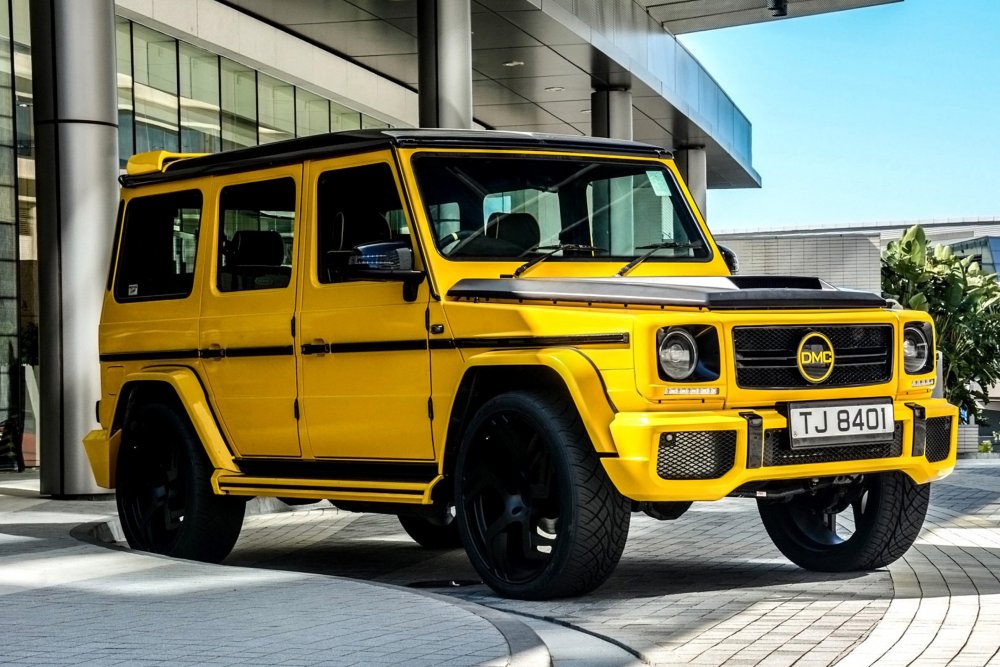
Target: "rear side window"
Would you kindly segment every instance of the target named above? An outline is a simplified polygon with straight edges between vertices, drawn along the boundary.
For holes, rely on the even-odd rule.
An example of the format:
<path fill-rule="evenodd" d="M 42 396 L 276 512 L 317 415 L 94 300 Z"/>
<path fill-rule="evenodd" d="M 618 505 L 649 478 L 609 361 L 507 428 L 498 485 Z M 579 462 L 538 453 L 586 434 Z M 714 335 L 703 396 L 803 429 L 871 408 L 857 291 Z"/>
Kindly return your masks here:
<path fill-rule="evenodd" d="M 120 302 L 189 297 L 192 290 L 202 209 L 202 195 L 198 189 L 178 192 L 134 198 L 129 201 L 125 211 L 114 291 L 115 299 Z"/>
<path fill-rule="evenodd" d="M 283 288 L 290 284 L 295 222 L 296 184 L 292 177 L 228 186 L 222 189 L 220 200 L 220 237 L 217 278 L 217 288 L 223 292 Z"/>

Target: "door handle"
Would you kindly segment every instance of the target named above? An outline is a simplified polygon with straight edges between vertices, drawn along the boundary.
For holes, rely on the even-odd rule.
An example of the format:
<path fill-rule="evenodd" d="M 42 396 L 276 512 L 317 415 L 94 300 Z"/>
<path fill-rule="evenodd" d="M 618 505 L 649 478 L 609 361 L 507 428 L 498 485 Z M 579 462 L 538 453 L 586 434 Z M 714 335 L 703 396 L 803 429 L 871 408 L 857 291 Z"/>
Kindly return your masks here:
<path fill-rule="evenodd" d="M 316 339 L 314 342 L 301 345 L 301 351 L 303 355 L 322 354 L 328 353 L 330 350 L 329 345 L 321 339 Z"/>
<path fill-rule="evenodd" d="M 222 360 L 225 356 L 225 351 L 219 343 L 211 343 L 208 348 L 200 351 L 200 356 L 205 359 Z"/>

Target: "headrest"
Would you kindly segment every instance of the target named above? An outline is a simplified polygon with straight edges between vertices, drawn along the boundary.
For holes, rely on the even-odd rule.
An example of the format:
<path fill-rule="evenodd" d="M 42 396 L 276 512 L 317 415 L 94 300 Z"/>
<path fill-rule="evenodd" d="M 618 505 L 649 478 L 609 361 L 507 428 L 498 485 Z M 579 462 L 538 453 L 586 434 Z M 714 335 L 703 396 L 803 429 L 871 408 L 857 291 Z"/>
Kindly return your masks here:
<path fill-rule="evenodd" d="M 336 224 L 340 224 L 339 235 L 340 241 L 339 250 L 350 250 L 359 245 L 391 240 L 391 232 L 388 222 L 381 214 L 373 210 L 364 210 L 360 211 L 350 211 L 336 214 Z"/>
<path fill-rule="evenodd" d="M 537 220 L 529 213 L 512 213 L 506 214 L 496 213 L 491 216 L 491 221 L 495 219 L 495 223 L 493 227 L 493 235 L 497 238 L 508 242 L 525 250 L 537 247 L 540 242 L 540 230 Z"/>
<path fill-rule="evenodd" d="M 280 233 L 273 231 L 238 230 L 230 242 L 230 253 L 233 265 L 240 266 L 254 265 L 275 266 L 282 265 L 284 257 L 284 243 Z"/>

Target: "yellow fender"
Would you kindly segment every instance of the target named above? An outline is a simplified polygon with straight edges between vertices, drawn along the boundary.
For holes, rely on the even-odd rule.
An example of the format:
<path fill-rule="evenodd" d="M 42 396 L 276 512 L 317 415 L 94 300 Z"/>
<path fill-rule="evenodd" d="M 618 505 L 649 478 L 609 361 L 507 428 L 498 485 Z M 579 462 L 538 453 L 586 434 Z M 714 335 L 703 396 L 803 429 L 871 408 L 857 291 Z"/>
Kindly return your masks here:
<path fill-rule="evenodd" d="M 611 434 L 610 425 L 615 415 L 615 410 L 606 391 L 599 372 L 585 352 L 574 348 L 545 348 L 532 350 L 510 350 L 485 352 L 466 359 L 467 368 L 495 366 L 544 366 L 556 372 L 563 381 L 569 392 L 596 451 L 600 453 L 618 453 Z"/>
<path fill-rule="evenodd" d="M 127 391 L 127 386 L 139 383 L 164 383 L 173 389 L 184 408 L 214 468 L 239 473 L 238 469 L 215 420 L 203 388 L 198 378 L 190 368 L 170 366 L 145 369 L 125 376 L 122 395 Z M 110 434 L 108 430 L 92 431 L 83 441 L 98 485 L 107 488 L 114 488 L 116 481 L 116 464 L 122 435 L 120 430 Z M 126 408 L 126 401 L 119 399 L 111 423 L 115 422 Z"/>

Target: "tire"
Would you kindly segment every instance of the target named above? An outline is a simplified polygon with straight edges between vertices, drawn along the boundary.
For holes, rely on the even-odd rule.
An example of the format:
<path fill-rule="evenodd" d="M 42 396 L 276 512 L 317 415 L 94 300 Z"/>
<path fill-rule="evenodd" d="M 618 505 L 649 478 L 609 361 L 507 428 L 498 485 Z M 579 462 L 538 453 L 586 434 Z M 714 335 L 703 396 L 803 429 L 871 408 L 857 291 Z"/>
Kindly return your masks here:
<path fill-rule="evenodd" d="M 171 406 L 159 403 L 148 403 L 130 412 L 118 457 L 116 501 L 123 531 L 128 543 L 133 549 L 175 557 L 208 562 L 220 562 L 230 553 L 240 533 L 246 504 L 244 499 L 213 495 L 210 481 L 213 469 L 188 419 Z"/>
<path fill-rule="evenodd" d="M 457 524 L 454 519 L 443 525 L 434 523 L 423 517 L 410 515 L 398 515 L 399 521 L 406 533 L 418 544 L 424 548 L 438 550 L 455 549 L 462 546 Z"/>
<path fill-rule="evenodd" d="M 517 390 L 491 399 L 480 408 L 465 431 L 456 465 L 455 496 L 459 531 L 470 561 L 484 582 L 503 597 L 542 600 L 582 595 L 598 587 L 611 575 L 623 552 L 628 532 L 631 504 L 611 485 L 570 398 Z"/>
<path fill-rule="evenodd" d="M 758 507 L 764 526 L 776 547 L 790 560 L 804 569 L 825 572 L 867 571 L 883 567 L 897 560 L 911 547 L 920 532 L 929 503 L 930 484 L 918 485 L 900 471 L 865 476 L 847 496 L 828 489 L 814 496 L 806 494 L 793 497 L 789 502 L 758 500 Z M 854 531 L 848 531 L 836 517 L 849 509 L 854 516 Z"/>

